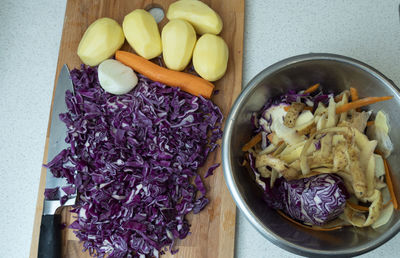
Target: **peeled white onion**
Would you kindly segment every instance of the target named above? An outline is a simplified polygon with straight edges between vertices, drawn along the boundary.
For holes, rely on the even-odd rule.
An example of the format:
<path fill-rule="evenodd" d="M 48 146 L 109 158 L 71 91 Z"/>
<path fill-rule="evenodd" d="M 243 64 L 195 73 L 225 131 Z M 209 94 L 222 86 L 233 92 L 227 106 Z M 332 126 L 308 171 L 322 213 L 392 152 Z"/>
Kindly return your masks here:
<path fill-rule="evenodd" d="M 98 78 L 101 86 L 105 91 L 116 95 L 120 95 L 125 94 L 132 90 L 138 83 L 138 79 L 134 71 L 129 67 L 116 60 L 112 59 L 109 59 L 104 61 L 99 65 L 98 70 Z"/>

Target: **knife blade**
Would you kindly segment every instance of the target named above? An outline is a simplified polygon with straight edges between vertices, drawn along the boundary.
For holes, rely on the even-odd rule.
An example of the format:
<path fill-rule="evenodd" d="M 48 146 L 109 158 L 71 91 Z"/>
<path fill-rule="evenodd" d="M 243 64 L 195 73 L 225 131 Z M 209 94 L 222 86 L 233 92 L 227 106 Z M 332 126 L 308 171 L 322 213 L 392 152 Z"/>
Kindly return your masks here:
<path fill-rule="evenodd" d="M 73 93 L 73 85 L 67 65 L 64 65 L 60 71 L 54 95 L 51 116 L 50 130 L 48 146 L 48 162 L 51 160 L 64 149 L 68 147 L 67 143 L 64 142 L 67 135 L 67 129 L 65 124 L 59 119 L 59 115 L 68 111 L 65 101 L 65 93 L 68 89 Z M 40 231 L 38 257 L 45 258 L 61 257 L 61 216 L 59 212 L 61 205 L 59 200 L 46 200 L 45 198 L 43 205 L 43 210 Z M 54 188 L 58 187 L 58 196 L 62 196 L 63 194 L 61 187 L 69 185 L 65 178 L 55 178 L 48 167 L 47 169 L 46 174 L 46 181 L 45 188 Z M 63 206 L 75 204 L 76 197 L 76 193 L 68 197 L 69 198 Z"/>

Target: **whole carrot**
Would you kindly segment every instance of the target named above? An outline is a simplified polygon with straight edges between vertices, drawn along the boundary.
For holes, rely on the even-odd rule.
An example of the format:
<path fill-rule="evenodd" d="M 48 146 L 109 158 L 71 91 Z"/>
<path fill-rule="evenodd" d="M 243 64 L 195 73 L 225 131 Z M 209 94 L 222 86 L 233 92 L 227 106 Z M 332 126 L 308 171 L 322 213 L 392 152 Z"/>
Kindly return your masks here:
<path fill-rule="evenodd" d="M 197 96 L 202 96 L 206 98 L 210 98 L 212 94 L 214 89 L 214 85 L 210 82 L 204 79 L 191 74 L 171 70 L 157 65 L 146 59 L 135 54 L 124 51 L 116 51 L 115 57 L 117 60 L 130 67 L 135 71 L 145 76 L 154 81 L 157 81 L 172 87 L 179 87 L 184 91 Z"/>

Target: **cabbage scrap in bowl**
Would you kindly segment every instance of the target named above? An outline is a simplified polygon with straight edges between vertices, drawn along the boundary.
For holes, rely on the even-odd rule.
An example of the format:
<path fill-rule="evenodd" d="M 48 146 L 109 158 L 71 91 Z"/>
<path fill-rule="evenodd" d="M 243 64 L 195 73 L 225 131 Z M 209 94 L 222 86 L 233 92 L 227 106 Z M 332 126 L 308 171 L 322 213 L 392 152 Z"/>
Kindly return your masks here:
<path fill-rule="evenodd" d="M 284 95 L 269 99 L 260 111 L 252 115 L 252 122 L 254 126 L 254 136 L 242 149 L 245 153 L 244 164 L 250 169 L 257 183 L 263 190 L 263 197 L 268 206 L 277 210 L 285 217 L 296 223 L 315 229 L 333 230 L 348 225 L 376 228 L 388 223 L 397 204 L 390 181 L 390 172 L 386 160 L 393 150 L 393 145 L 389 137 L 389 126 L 387 117 L 383 111 L 378 111 L 374 116 L 372 111 L 359 110 L 362 107 L 380 101 L 392 99 L 389 97 L 374 97 L 359 99 L 357 91 L 353 88 L 344 91 L 337 95 L 324 93 L 317 84 L 303 91 L 290 91 Z"/>

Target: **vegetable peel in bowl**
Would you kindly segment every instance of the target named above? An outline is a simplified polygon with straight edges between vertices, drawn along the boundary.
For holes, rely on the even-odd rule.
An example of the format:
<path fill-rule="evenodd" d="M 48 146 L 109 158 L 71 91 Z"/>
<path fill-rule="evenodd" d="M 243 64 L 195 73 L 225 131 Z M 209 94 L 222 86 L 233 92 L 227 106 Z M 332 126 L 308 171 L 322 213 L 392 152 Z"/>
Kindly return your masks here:
<path fill-rule="evenodd" d="M 297 92 L 291 90 L 285 94 L 269 99 L 260 111 L 251 116 L 255 135 L 242 149 L 258 184 L 263 190 L 267 205 L 277 210 L 286 217 L 312 229 L 323 228 L 331 230 L 338 229 L 346 225 L 377 228 L 387 223 L 390 219 L 393 208 L 397 207 L 386 159 L 394 149 L 389 136 L 388 119 L 381 110 L 377 113 L 374 123 L 370 122 L 372 111 L 360 111 L 359 108 L 379 101 L 390 100 L 392 96 L 359 98 L 357 90 L 353 88 L 344 91 L 337 95 L 325 94 L 321 89 L 320 84 L 316 84 L 305 90 Z M 390 199 L 394 205 L 389 205 Z M 382 156 L 375 153 L 379 152 Z"/>

